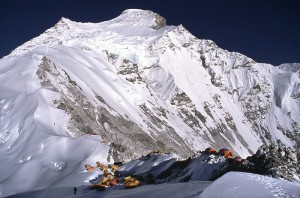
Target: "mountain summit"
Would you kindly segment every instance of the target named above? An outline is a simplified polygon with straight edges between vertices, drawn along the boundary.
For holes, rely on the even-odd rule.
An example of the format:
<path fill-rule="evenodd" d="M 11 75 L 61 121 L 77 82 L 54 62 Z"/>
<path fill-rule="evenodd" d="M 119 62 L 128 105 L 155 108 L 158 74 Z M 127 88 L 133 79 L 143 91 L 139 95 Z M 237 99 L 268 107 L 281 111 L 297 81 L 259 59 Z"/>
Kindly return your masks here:
<path fill-rule="evenodd" d="M 47 30 L 39 36 L 27 42 L 14 50 L 9 56 L 15 56 L 23 54 L 36 48 L 42 46 L 46 47 L 50 47 L 62 44 L 66 44 L 65 42 L 80 38 L 84 39 L 97 37 L 111 34 L 111 36 L 121 36 L 130 37 L 139 36 L 144 37 L 149 36 L 153 36 L 158 32 L 156 31 L 166 26 L 166 20 L 161 16 L 150 11 L 139 10 L 135 9 L 130 9 L 124 11 L 121 15 L 114 19 L 107 21 L 99 23 L 85 23 L 75 22 L 63 17 L 61 19 L 55 26 Z"/>
<path fill-rule="evenodd" d="M 5 163 L 0 163 L 0 195 L 5 195 L 15 190 L 15 185 L 23 182 L 30 175 L 32 180 L 21 186 L 18 191 L 61 185 L 74 185 L 81 182 L 75 179 L 84 173 L 80 172 L 83 162 L 102 160 L 108 162 L 129 160 L 154 150 L 162 150 L 176 153 L 180 157 L 189 157 L 197 151 L 210 146 L 218 148 L 226 147 L 245 157 L 255 152 L 260 145 L 281 142 L 288 146 L 298 148 L 300 144 L 299 136 L 300 126 L 300 70 L 296 66 L 291 69 L 287 66 L 275 67 L 269 64 L 258 63 L 242 54 L 221 49 L 213 41 L 196 38 L 182 26 L 167 26 L 164 18 L 150 11 L 130 9 L 125 11 L 115 19 L 99 23 L 81 23 L 62 18 L 56 25 L 37 37 L 23 44 L 6 57 L 0 60 L 0 160 Z M 44 177 L 49 179 L 39 186 Z M 37 172 L 32 174 L 33 168 Z"/>

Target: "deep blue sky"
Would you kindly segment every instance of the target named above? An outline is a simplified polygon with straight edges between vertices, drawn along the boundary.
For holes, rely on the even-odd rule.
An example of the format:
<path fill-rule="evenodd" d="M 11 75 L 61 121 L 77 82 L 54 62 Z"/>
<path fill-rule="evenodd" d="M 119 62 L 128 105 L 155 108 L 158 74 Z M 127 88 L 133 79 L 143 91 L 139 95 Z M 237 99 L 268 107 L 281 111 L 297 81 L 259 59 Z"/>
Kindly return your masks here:
<path fill-rule="evenodd" d="M 177 25 L 181 24 L 197 37 L 201 39 L 210 39 L 216 42 L 219 47 L 232 51 L 236 51 L 244 54 L 254 59 L 255 61 L 269 63 L 276 65 L 287 62 L 300 62 L 300 0 L 294 0 L 218 0 L 144 0 L 34 0 L 0 0 L 0 58 L 8 54 L 14 49 L 23 43 L 39 35 L 59 21 L 60 17 L 65 17 L 75 21 L 86 22 L 99 22 L 111 19 L 119 15 L 123 10 L 131 8 L 147 9 L 155 12 L 166 18 L 168 25 Z"/>

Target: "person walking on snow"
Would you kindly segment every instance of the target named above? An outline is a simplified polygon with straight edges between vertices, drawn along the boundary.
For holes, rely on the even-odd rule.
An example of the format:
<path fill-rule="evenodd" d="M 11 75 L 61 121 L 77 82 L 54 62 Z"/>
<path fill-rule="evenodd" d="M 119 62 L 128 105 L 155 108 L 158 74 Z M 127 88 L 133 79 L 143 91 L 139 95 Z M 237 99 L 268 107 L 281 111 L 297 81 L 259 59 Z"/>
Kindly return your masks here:
<path fill-rule="evenodd" d="M 74 194 L 75 196 L 77 192 L 77 188 L 75 187 L 74 187 Z"/>

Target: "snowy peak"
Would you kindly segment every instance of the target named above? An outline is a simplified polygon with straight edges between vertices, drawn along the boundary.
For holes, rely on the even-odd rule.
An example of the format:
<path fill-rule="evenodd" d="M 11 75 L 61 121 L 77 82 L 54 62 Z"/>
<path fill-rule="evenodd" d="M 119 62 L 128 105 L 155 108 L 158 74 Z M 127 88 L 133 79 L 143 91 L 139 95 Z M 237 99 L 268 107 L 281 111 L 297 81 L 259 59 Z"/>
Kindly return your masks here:
<path fill-rule="evenodd" d="M 71 23 L 72 23 L 74 22 L 69 19 L 64 17 L 62 17 L 55 26 L 57 27 L 63 25 L 61 26 L 66 25 L 67 25 Z"/>
<path fill-rule="evenodd" d="M 65 30 L 65 31 L 72 28 L 75 25 L 80 23 L 76 22 L 64 17 L 63 17 L 54 25 L 55 26 L 51 28 L 45 32 L 45 33 L 48 32 L 52 32 L 50 31 L 49 30 L 54 29 L 62 31 Z"/>
<path fill-rule="evenodd" d="M 120 39 L 124 36 L 129 37 L 135 37 L 135 39 L 139 39 L 136 37 L 142 37 L 146 35 L 153 35 L 158 30 L 162 28 L 166 27 L 166 19 L 151 11 L 149 11 L 134 9 L 124 10 L 121 15 L 111 20 L 99 23 L 87 23 L 75 22 L 69 19 L 62 17 L 57 24 L 53 27 L 47 30 L 39 36 L 25 43 L 19 47 L 12 51 L 12 53 L 5 57 L 22 55 L 40 46 L 44 46 L 51 47 L 77 39 L 92 38 L 101 36 L 105 36 L 109 34 Z"/>
<path fill-rule="evenodd" d="M 122 19 L 125 21 L 123 22 L 128 22 L 133 23 L 138 26 L 147 26 L 155 29 L 159 29 L 162 27 L 166 26 L 166 19 L 162 17 L 158 14 L 151 12 L 153 11 L 145 10 L 133 9 L 129 9 L 124 11 L 123 12 L 119 17 L 115 18 L 118 19 Z"/>

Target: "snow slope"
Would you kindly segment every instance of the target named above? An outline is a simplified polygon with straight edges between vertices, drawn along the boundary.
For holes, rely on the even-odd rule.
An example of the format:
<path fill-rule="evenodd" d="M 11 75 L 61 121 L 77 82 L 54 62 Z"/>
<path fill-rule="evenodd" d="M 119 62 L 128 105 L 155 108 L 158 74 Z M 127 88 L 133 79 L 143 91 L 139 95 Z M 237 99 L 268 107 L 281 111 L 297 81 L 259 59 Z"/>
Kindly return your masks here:
<path fill-rule="evenodd" d="M 65 177 L 66 185 L 72 185 L 80 180 L 69 178 L 78 178 L 89 177 L 85 173 L 81 173 L 83 162 L 93 163 L 98 160 L 105 162 L 116 160 L 129 160 L 158 149 L 174 152 L 181 157 L 191 156 L 195 151 L 211 146 L 218 148 L 227 147 L 244 157 L 254 152 L 261 145 L 280 140 L 289 146 L 300 145 L 299 135 L 300 109 L 300 80 L 299 69 L 290 70 L 259 63 L 241 54 L 220 49 L 213 41 L 199 39 L 190 34 L 183 26 L 167 26 L 164 18 L 150 11 L 130 9 L 112 20 L 99 23 L 82 23 L 63 18 L 53 27 L 17 48 L 9 55 L 0 60 L 0 156 L 1 160 L 0 189 L 1 196 L 29 190 L 40 189 L 50 186 L 61 185 L 58 181 Z M 24 183 L 28 178 L 28 174 L 32 175 L 31 181 Z"/>
<path fill-rule="evenodd" d="M 170 197 L 179 198 L 190 197 L 188 198 L 197 197 L 202 192 L 204 188 L 208 186 L 212 182 L 201 182 L 197 182 L 181 183 L 168 184 L 152 185 L 142 186 L 135 189 L 131 189 L 129 190 L 122 187 L 116 186 L 107 190 L 103 192 L 91 191 L 87 190 L 87 187 L 85 186 L 78 188 L 77 194 L 73 196 L 73 188 L 65 188 L 53 189 L 42 191 L 24 193 L 19 195 L 13 196 L 10 198 L 45 198 L 60 197 L 69 198 L 73 197 L 92 198 L 96 197 L 111 198 L 132 198 L 137 197 L 135 198 L 142 197 L 146 198 L 161 197 Z"/>
<path fill-rule="evenodd" d="M 63 111 L 56 108 L 49 101 L 59 98 L 58 93 L 43 88 L 38 82 L 34 72 L 39 61 L 26 57 L 21 57 L 17 59 L 1 59 L 1 82 L 0 119 L 1 139 L 0 148 L 0 197 L 20 192 L 36 189 L 43 189 L 48 187 L 82 185 L 93 175 L 83 172 L 83 163 L 90 163 L 98 160 L 107 161 L 109 145 L 100 143 L 102 139 L 100 136 L 83 135 L 74 139 L 67 129 L 67 123 L 68 117 Z"/>
<path fill-rule="evenodd" d="M 219 198 L 231 198 L 246 197 L 244 198 L 253 197 L 261 198 L 282 197 L 300 197 L 300 184 L 296 183 L 289 182 L 284 180 L 276 179 L 264 176 L 247 173 L 235 172 L 230 172 L 220 178 L 214 182 L 204 190 L 199 197 L 202 198 L 208 198 L 212 197 Z"/>

